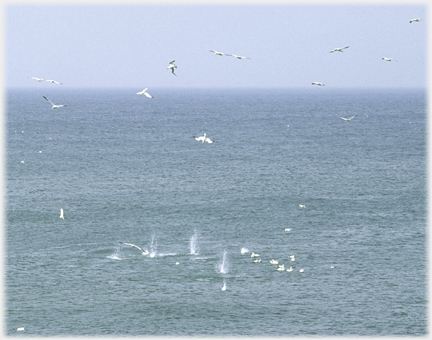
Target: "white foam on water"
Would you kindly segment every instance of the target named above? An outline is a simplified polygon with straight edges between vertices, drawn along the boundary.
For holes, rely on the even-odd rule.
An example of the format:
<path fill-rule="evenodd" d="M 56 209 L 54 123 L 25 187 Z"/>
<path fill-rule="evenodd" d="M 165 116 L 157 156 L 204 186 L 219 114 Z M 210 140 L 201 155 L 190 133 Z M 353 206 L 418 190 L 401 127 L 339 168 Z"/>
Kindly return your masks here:
<path fill-rule="evenodd" d="M 229 269 L 229 262 L 227 256 L 227 252 L 228 251 L 224 250 L 222 261 L 222 262 L 218 264 L 218 266 L 219 272 L 224 274 L 228 273 Z"/>

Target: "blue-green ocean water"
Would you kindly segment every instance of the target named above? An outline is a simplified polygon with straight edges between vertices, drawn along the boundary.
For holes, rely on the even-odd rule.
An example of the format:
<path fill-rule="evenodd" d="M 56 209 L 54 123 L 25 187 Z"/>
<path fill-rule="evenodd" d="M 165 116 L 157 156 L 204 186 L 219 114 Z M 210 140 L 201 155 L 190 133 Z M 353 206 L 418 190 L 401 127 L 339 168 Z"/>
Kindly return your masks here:
<path fill-rule="evenodd" d="M 5 334 L 21 336 L 162 335 L 196 336 L 427 335 L 426 158 L 426 96 L 424 90 L 346 90 L 314 87 L 309 90 L 153 89 L 154 100 L 136 95 L 137 89 L 92 90 L 47 87 L 7 91 L 6 151 L 5 312 Z M 293 268 L 292 272 L 278 271 L 271 258 Z M 216 142 L 203 145 L 192 137 L 204 134 Z M 68 107 L 54 110 L 41 96 Z M 146 254 L 118 242 L 130 242 L 150 252 Z M 252 263 L 251 252 L 260 253 L 261 263 Z M 359 114 L 350 123 L 339 119 Z M 58 218 L 63 207 L 65 220 Z"/>

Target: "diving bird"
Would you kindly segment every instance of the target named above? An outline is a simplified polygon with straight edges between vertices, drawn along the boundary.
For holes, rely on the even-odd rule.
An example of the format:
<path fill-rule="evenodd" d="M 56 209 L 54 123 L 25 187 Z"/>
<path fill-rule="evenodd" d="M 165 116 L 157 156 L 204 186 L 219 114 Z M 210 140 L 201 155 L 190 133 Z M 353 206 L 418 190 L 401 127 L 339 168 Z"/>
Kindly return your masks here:
<path fill-rule="evenodd" d="M 224 53 L 213 50 L 209 50 L 209 51 L 214 53 L 216 55 L 222 56 L 226 54 Z"/>
<path fill-rule="evenodd" d="M 347 47 L 336 48 L 331 51 L 330 52 L 330 53 L 337 52 L 343 52 L 343 50 L 348 48 L 350 46 L 345 46 Z"/>
<path fill-rule="evenodd" d="M 63 83 L 58 82 L 54 80 L 45 80 L 45 81 L 57 84 L 62 85 Z"/>
<path fill-rule="evenodd" d="M 320 82 L 312 82 L 312 85 L 324 86 L 326 85 Z"/>
<path fill-rule="evenodd" d="M 143 91 L 136 93 L 140 95 L 140 96 L 144 94 L 146 97 L 151 98 L 155 98 L 148 93 L 145 91 L 149 88 L 145 88 Z"/>
<path fill-rule="evenodd" d="M 35 77 L 29 77 L 29 79 L 34 79 L 38 81 L 38 82 L 45 81 L 44 79 Z"/>
<path fill-rule="evenodd" d="M 341 119 L 346 121 L 349 122 L 355 117 L 359 114 L 355 114 L 355 115 L 349 118 L 346 118 L 340 117 Z"/>
<path fill-rule="evenodd" d="M 62 208 L 60 210 L 60 216 L 58 216 L 62 219 L 64 219 L 64 212 Z"/>
<path fill-rule="evenodd" d="M 174 74 L 176 76 L 177 76 L 174 71 L 175 70 L 173 69 L 178 67 L 174 64 L 175 60 L 172 61 L 168 64 L 170 64 L 167 68 L 167 69 L 171 69 L 173 75 Z"/>
<path fill-rule="evenodd" d="M 223 291 L 227 290 L 226 289 L 226 283 L 225 280 L 221 289 Z"/>
<path fill-rule="evenodd" d="M 202 144 L 206 143 L 205 142 L 209 143 L 213 143 L 215 141 L 213 140 L 212 140 L 207 137 L 206 138 L 206 133 L 204 133 L 204 135 L 199 137 L 193 136 L 197 141 L 202 141 Z"/>
<path fill-rule="evenodd" d="M 389 61 L 396 61 L 397 63 L 397 60 L 390 58 L 382 57 L 382 60 Z"/>
<path fill-rule="evenodd" d="M 416 19 L 412 19 L 408 22 L 410 23 L 415 22 L 420 22 L 420 19 L 418 18 L 414 18 Z"/>
<path fill-rule="evenodd" d="M 50 101 L 47 97 L 43 96 L 44 100 L 45 99 L 52 104 L 52 109 L 54 109 L 66 106 L 68 105 L 56 105 Z"/>
<path fill-rule="evenodd" d="M 224 54 L 227 56 L 232 56 L 238 59 L 250 59 L 252 58 L 237 55 L 231 54 Z"/>
<path fill-rule="evenodd" d="M 130 243 L 120 242 L 119 243 L 121 244 L 128 245 L 136 248 L 140 250 L 144 256 L 145 255 L 148 254 L 148 251 L 145 251 L 139 247 L 135 245 Z"/>

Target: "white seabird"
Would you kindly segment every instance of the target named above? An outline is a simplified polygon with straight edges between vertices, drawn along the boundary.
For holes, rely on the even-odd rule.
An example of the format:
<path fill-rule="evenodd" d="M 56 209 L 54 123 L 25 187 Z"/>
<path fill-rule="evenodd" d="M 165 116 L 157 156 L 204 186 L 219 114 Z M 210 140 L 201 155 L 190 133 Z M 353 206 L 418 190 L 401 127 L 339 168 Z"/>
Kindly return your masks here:
<path fill-rule="evenodd" d="M 355 114 L 355 115 L 349 118 L 346 118 L 340 117 L 341 119 L 346 121 L 349 122 L 355 117 L 359 114 Z"/>
<path fill-rule="evenodd" d="M 35 77 L 29 77 L 29 79 L 34 79 L 38 81 L 38 82 L 45 81 L 44 79 Z"/>
<path fill-rule="evenodd" d="M 260 255 L 253 252 L 251 253 L 251 257 L 259 257 Z"/>
<path fill-rule="evenodd" d="M 213 54 L 221 56 L 225 55 L 225 53 L 216 51 L 214 50 L 210 50 L 208 51 L 215 53 Z"/>
<path fill-rule="evenodd" d="M 261 259 L 254 259 L 253 262 L 256 263 L 261 263 Z"/>
<path fill-rule="evenodd" d="M 284 264 L 280 265 L 278 265 L 277 270 L 281 271 L 286 270 L 284 268 Z"/>
<path fill-rule="evenodd" d="M 347 47 L 336 48 L 331 51 L 330 52 L 330 53 L 337 52 L 343 52 L 343 50 L 348 48 L 350 46 L 345 46 Z"/>
<path fill-rule="evenodd" d="M 416 19 L 412 19 L 408 22 L 410 23 L 415 22 L 420 22 L 420 19 L 418 18 L 414 18 Z"/>
<path fill-rule="evenodd" d="M 312 82 L 312 85 L 324 86 L 326 85 L 320 82 Z"/>
<path fill-rule="evenodd" d="M 47 98 L 48 97 L 43 96 L 43 98 L 44 98 L 49 102 L 52 104 L 52 109 L 54 109 L 66 106 L 68 105 L 55 105 L 52 101 Z"/>
<path fill-rule="evenodd" d="M 232 56 L 238 59 L 250 59 L 252 58 L 237 55 L 231 54 L 224 54 L 227 56 Z"/>
<path fill-rule="evenodd" d="M 155 98 L 148 93 L 145 91 L 149 88 L 146 88 L 140 92 L 136 93 L 140 95 L 140 96 L 144 94 L 146 97 L 151 98 Z"/>
<path fill-rule="evenodd" d="M 291 261 L 295 261 L 295 255 L 291 255 L 289 256 L 291 260 Z"/>
<path fill-rule="evenodd" d="M 299 204 L 299 208 L 305 208 L 305 205 Z"/>
<path fill-rule="evenodd" d="M 288 232 L 292 230 L 292 228 L 285 228 L 285 231 Z"/>
<path fill-rule="evenodd" d="M 167 69 L 171 69 L 173 75 L 174 74 L 176 76 L 177 76 L 174 71 L 175 70 L 173 69 L 178 67 L 174 64 L 175 60 L 172 61 L 168 64 L 170 64 L 167 68 Z"/>
<path fill-rule="evenodd" d="M 302 273 L 304 272 L 304 269 L 300 269 L 299 272 Z"/>
<path fill-rule="evenodd" d="M 269 263 L 274 264 L 278 264 L 278 261 L 273 259 L 269 261 L 271 262 Z"/>
<path fill-rule="evenodd" d="M 26 329 L 24 327 L 21 327 L 17 328 L 17 331 L 23 331 Z"/>
<path fill-rule="evenodd" d="M 130 243 L 120 242 L 119 243 L 121 244 L 128 245 L 136 248 L 140 250 L 144 256 L 145 255 L 148 254 L 148 251 L 146 251 L 135 245 Z"/>
<path fill-rule="evenodd" d="M 285 270 L 288 272 L 294 271 L 293 270 L 292 264 L 289 269 Z"/>
<path fill-rule="evenodd" d="M 389 61 L 396 61 L 397 63 L 397 60 L 390 58 L 382 57 L 382 60 Z"/>
<path fill-rule="evenodd" d="M 45 81 L 57 84 L 62 85 L 63 83 L 58 82 L 54 80 L 45 80 Z"/>
<path fill-rule="evenodd" d="M 64 219 L 64 212 L 62 208 L 60 210 L 60 216 L 58 216 L 62 219 Z"/>
<path fill-rule="evenodd" d="M 206 143 L 205 142 L 209 143 L 213 143 L 215 141 L 213 140 L 212 140 L 207 137 L 206 138 L 206 133 L 204 133 L 204 135 L 199 137 L 193 136 L 197 141 L 202 141 L 202 144 Z"/>

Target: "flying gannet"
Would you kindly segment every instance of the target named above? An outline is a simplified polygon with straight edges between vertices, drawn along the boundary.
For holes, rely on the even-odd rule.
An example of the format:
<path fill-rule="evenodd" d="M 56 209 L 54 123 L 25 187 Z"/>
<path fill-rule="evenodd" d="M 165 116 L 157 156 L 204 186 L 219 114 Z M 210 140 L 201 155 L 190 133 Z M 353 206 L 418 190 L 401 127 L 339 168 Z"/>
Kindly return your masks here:
<path fill-rule="evenodd" d="M 336 48 L 331 51 L 330 52 L 330 53 L 339 52 L 343 52 L 343 50 L 348 48 L 350 46 L 345 46 L 347 47 Z"/>
<path fill-rule="evenodd" d="M 232 56 L 238 59 L 250 59 L 252 58 L 237 55 L 231 54 L 224 54 L 227 56 Z"/>
<path fill-rule="evenodd" d="M 68 105 L 56 105 L 46 97 L 44 95 L 43 98 L 44 98 L 49 102 L 52 104 L 52 109 L 54 109 L 66 106 Z"/>
<path fill-rule="evenodd" d="M 136 93 L 140 95 L 140 96 L 144 94 L 146 97 L 151 98 L 155 98 L 148 93 L 145 91 L 149 88 L 145 88 L 143 91 Z"/>
<path fill-rule="evenodd" d="M 206 138 L 206 133 L 204 133 L 204 135 L 199 137 L 193 136 L 197 141 L 202 141 L 202 144 L 206 143 L 205 142 L 209 143 L 213 143 L 215 141 L 213 140 L 212 140 L 207 137 Z"/>
<path fill-rule="evenodd" d="M 341 119 L 346 121 L 349 122 L 355 117 L 359 114 L 355 114 L 355 115 L 349 118 L 346 118 L 340 117 Z"/>
<path fill-rule="evenodd" d="M 216 51 L 214 50 L 210 50 L 208 51 L 215 53 L 213 54 L 221 56 L 225 55 L 225 53 Z"/>
<path fill-rule="evenodd" d="M 176 76 L 177 76 L 174 71 L 175 70 L 173 69 L 178 67 L 174 64 L 175 60 L 172 61 L 168 64 L 170 64 L 167 68 L 167 69 L 171 69 L 173 75 L 174 74 Z"/>
<path fill-rule="evenodd" d="M 57 84 L 62 85 L 63 83 L 58 82 L 54 80 L 45 80 L 45 81 Z"/>
<path fill-rule="evenodd" d="M 45 81 L 44 79 L 35 77 L 29 77 L 29 79 L 34 79 L 38 81 L 38 82 Z"/>
<path fill-rule="evenodd" d="M 420 19 L 418 18 L 414 18 L 416 19 L 412 19 L 408 22 L 410 23 L 415 22 L 420 22 Z"/>
<path fill-rule="evenodd" d="M 122 244 L 127 245 L 134 247 L 138 249 L 142 252 L 142 255 L 144 255 L 148 254 L 148 251 L 146 251 L 135 245 L 130 243 L 120 242 L 118 243 Z"/>
<path fill-rule="evenodd" d="M 62 208 L 60 210 L 60 216 L 58 216 L 62 219 L 64 219 L 64 212 Z"/>
<path fill-rule="evenodd" d="M 324 86 L 326 85 L 320 82 L 312 82 L 312 85 Z"/>
<path fill-rule="evenodd" d="M 390 58 L 382 57 L 382 60 L 387 61 L 396 61 L 397 63 L 397 60 Z"/>

